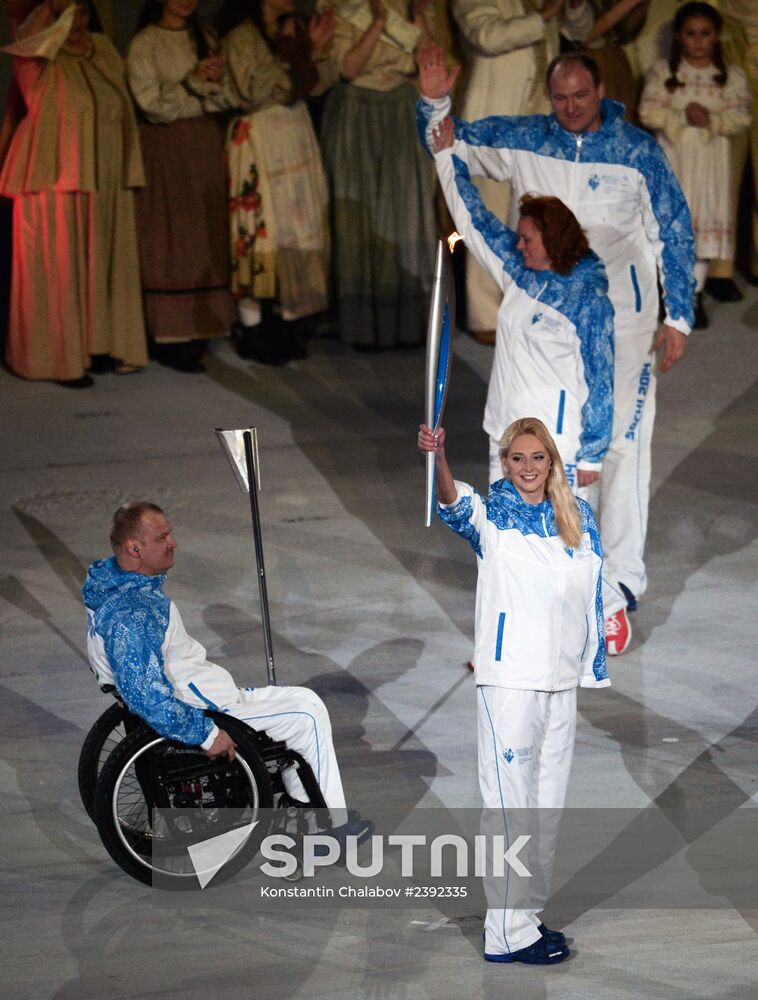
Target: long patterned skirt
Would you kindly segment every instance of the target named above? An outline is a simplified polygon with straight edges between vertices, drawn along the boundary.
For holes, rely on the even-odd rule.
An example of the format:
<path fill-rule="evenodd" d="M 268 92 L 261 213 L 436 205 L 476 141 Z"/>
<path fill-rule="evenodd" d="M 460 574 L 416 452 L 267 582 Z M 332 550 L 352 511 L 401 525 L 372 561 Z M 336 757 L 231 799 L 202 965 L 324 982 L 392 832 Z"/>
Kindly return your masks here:
<path fill-rule="evenodd" d="M 418 142 L 415 121 L 416 90 L 408 83 L 387 92 L 377 92 L 342 82 L 332 89 L 325 108 L 322 145 L 330 192 L 333 247 L 333 282 L 341 337 L 351 344 L 381 347 L 419 344 L 424 338 L 433 271 L 436 240 L 433 163 Z"/>
<path fill-rule="evenodd" d="M 237 119 L 231 123 L 227 143 L 230 184 L 230 229 L 232 256 L 232 291 L 236 298 L 278 299 L 285 319 L 295 319 L 323 311 L 327 305 L 328 251 L 327 220 L 327 194 L 319 148 L 307 109 L 302 102 L 287 106 L 275 106 Z"/>

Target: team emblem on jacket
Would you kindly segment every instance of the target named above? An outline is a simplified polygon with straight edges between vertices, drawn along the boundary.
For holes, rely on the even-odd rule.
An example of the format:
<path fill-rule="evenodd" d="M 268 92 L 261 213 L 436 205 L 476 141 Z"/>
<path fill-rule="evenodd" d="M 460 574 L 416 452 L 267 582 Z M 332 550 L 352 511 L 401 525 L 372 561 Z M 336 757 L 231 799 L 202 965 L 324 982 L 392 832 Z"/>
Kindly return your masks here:
<path fill-rule="evenodd" d="M 503 751 L 502 755 L 506 762 L 510 764 L 514 758 L 513 750 L 509 747 Z"/>
<path fill-rule="evenodd" d="M 592 173 L 586 182 L 594 193 L 599 187 L 603 186 L 605 191 L 625 191 L 629 189 L 629 184 L 628 179 L 624 174 L 608 173 L 604 174 Z"/>

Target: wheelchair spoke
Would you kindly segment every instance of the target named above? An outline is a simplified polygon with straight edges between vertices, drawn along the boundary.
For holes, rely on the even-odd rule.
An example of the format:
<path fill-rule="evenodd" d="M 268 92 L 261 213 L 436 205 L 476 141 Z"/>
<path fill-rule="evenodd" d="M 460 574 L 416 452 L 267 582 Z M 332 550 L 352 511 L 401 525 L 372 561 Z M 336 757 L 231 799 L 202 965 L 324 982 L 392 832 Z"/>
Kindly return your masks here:
<path fill-rule="evenodd" d="M 120 743 L 124 739 L 126 732 L 123 723 L 114 728 L 109 736 L 104 742 L 98 757 L 97 772 L 99 775 L 103 765 L 112 752 Z"/>

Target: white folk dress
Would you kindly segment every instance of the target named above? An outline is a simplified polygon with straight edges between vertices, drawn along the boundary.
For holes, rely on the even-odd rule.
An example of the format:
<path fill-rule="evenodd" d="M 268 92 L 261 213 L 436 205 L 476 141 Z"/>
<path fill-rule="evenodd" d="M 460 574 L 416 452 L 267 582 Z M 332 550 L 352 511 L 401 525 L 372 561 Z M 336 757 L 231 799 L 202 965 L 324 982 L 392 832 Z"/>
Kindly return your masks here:
<path fill-rule="evenodd" d="M 750 97 L 746 77 L 740 68 L 729 64 L 727 81 L 723 87 L 715 83 L 714 76 L 719 72 L 714 65 L 697 70 L 682 59 L 676 76 L 685 85 L 669 92 L 664 83 L 671 75 L 667 61 L 659 60 L 648 74 L 639 107 L 639 117 L 643 124 L 654 131 L 676 174 L 690 209 L 696 241 L 696 256 L 701 259 L 732 259 L 734 250 L 734 234 L 730 206 L 732 201 L 729 138 L 747 129 L 750 122 Z M 685 109 L 693 101 L 709 110 L 711 122 L 707 129 L 687 125 Z"/>

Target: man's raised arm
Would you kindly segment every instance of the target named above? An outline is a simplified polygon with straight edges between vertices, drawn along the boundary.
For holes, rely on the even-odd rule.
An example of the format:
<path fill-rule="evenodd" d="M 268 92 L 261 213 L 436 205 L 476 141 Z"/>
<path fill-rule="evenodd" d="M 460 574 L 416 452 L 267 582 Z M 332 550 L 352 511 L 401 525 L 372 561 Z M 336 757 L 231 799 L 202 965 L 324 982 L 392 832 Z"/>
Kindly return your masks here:
<path fill-rule="evenodd" d="M 502 181 L 509 179 L 511 170 L 511 158 L 508 146 L 508 134 L 510 123 L 514 120 L 503 116 L 494 116 L 471 123 L 467 123 L 453 117 L 456 140 L 460 140 L 456 146 L 456 155 L 465 162 L 471 175 L 487 177 Z M 419 83 L 421 94 L 417 107 L 417 124 L 421 143 L 430 153 L 434 152 L 433 132 L 449 114 L 451 106 L 450 95 L 460 70 L 458 65 L 448 72 L 445 62 L 444 50 L 433 42 L 419 48 L 416 57 L 419 67 Z"/>

